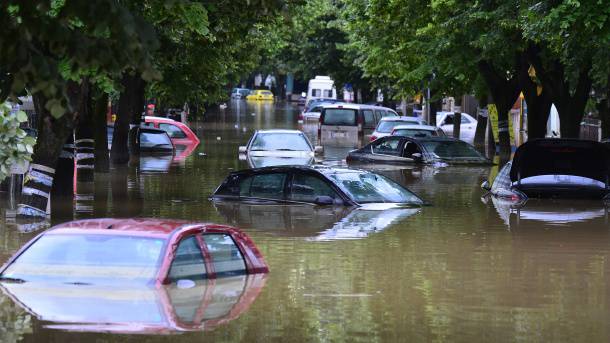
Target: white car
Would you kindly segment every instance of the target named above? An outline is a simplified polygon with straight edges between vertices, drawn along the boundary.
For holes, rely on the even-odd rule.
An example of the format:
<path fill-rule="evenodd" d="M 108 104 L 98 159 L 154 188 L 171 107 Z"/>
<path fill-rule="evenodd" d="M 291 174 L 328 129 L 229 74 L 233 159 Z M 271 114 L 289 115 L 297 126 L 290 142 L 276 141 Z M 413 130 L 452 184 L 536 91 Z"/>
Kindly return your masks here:
<path fill-rule="evenodd" d="M 477 124 L 477 120 L 470 115 L 466 113 L 461 113 L 461 118 L 460 135 L 459 139 L 467 142 L 471 144 L 474 142 L 474 138 Z M 453 137 L 454 116 L 454 112 L 437 112 L 436 120 L 437 126 L 443 130 L 448 137 Z"/>
<path fill-rule="evenodd" d="M 395 126 L 391 133 L 392 136 L 403 136 L 416 138 L 427 137 L 447 137 L 443 130 L 437 127 L 428 125 L 423 125 L 409 124 L 407 125 L 401 125 Z"/>
<path fill-rule="evenodd" d="M 420 118 L 416 117 L 406 117 L 408 116 L 393 117 L 384 117 L 380 119 L 378 124 L 375 130 L 370 137 L 370 141 L 373 141 L 379 138 L 391 135 L 392 131 L 396 126 L 401 125 L 405 125 L 409 124 L 414 125 L 427 125 L 426 121 Z"/>
<path fill-rule="evenodd" d="M 255 132 L 248 142 L 246 146 L 239 146 L 240 159 L 247 159 L 249 164 L 252 168 L 274 165 L 309 165 L 315 162 L 315 155 L 322 152 L 322 147 L 318 146 L 313 146 L 304 133 L 298 130 L 271 129 L 273 130 L 260 130 Z"/>

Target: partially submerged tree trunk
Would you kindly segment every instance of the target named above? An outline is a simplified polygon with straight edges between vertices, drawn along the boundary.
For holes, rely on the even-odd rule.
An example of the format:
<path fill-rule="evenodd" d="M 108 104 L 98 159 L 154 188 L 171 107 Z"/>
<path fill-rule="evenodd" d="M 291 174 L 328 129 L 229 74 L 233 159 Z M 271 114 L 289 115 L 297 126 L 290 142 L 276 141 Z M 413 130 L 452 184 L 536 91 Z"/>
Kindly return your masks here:
<path fill-rule="evenodd" d="M 109 170 L 109 157 L 107 133 L 107 119 L 106 117 L 108 109 L 108 94 L 102 92 L 94 101 L 92 112 L 93 131 L 94 145 L 95 143 L 94 158 L 95 172 L 107 173 Z"/>
<path fill-rule="evenodd" d="M 29 170 L 25 177 L 21 200 L 18 206 L 18 215 L 24 217 L 45 217 L 50 215 L 50 202 L 51 192 L 54 187 L 57 194 L 70 194 L 72 190 L 71 183 L 63 186 L 55 183 L 56 175 L 60 180 L 65 181 L 70 178 L 70 174 L 66 175 L 63 173 L 69 173 L 70 168 L 66 164 L 66 168 L 58 167 L 58 161 L 64 145 L 73 132 L 75 119 L 79 113 L 70 111 L 59 118 L 54 118 L 44 106 L 46 99 L 42 94 L 36 92 L 33 96 L 35 107 L 39 117 L 38 134 L 37 140 L 32 157 L 32 162 Z M 77 108 L 80 100 L 81 88 L 79 84 L 69 81 L 66 86 L 72 108 Z"/>
<path fill-rule="evenodd" d="M 455 97 L 455 105 L 453 123 L 453 136 L 456 140 L 460 138 L 461 128 L 461 110 L 462 112 L 461 105 L 462 105 L 461 96 L 459 97 Z"/>
<path fill-rule="evenodd" d="M 584 62 L 580 67 L 575 87 L 566 79 L 566 73 L 563 64 L 557 59 L 544 63 L 540 55 L 542 48 L 535 45 L 530 45 L 527 50 L 529 62 L 533 65 L 536 71 L 536 76 L 540 80 L 544 90 L 549 92 L 549 94 L 558 111 L 560 119 L 560 129 L 562 138 L 578 138 L 580 134 L 580 125 L 584 115 L 584 111 L 592 85 L 592 81 L 589 75 L 591 64 L 590 60 Z"/>
<path fill-rule="evenodd" d="M 123 90 L 119 98 L 117 118 L 114 127 L 114 131 L 110 156 L 113 163 L 118 164 L 126 164 L 129 160 L 128 135 L 130 128 L 130 124 L 139 123 L 141 118 L 141 113 L 144 107 L 144 92 L 145 84 L 140 75 L 124 72 L 121 82 Z"/>
<path fill-rule="evenodd" d="M 477 111 L 477 124 L 475 132 L 474 143 L 475 148 L 480 151 L 485 151 L 485 141 L 487 125 L 488 121 L 487 98 L 485 97 L 479 100 L 479 104 L 480 108 Z"/>
<path fill-rule="evenodd" d="M 511 148 L 509 128 L 509 112 L 517 98 L 520 91 L 517 76 L 513 75 L 509 78 L 503 73 L 497 71 L 491 64 L 486 61 L 479 61 L 478 68 L 489 89 L 498 113 L 498 135 L 500 147 L 500 156 L 509 156 L 511 152 Z"/>

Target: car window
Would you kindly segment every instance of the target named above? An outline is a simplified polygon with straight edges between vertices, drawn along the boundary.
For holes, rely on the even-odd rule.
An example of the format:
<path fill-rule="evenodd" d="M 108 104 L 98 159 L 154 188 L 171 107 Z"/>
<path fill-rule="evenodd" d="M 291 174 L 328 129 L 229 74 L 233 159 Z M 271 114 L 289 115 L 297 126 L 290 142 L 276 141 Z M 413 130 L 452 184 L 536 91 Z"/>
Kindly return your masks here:
<path fill-rule="evenodd" d="M 326 125 L 354 126 L 356 126 L 356 110 L 350 109 L 340 109 L 342 108 L 332 109 L 328 108 L 324 110 L 324 115 L 323 124 Z"/>
<path fill-rule="evenodd" d="M 462 141 L 452 140 L 447 141 L 430 141 L 422 143 L 425 147 L 428 152 L 436 154 L 438 157 L 446 159 L 470 159 L 474 158 L 479 159 L 485 159 L 474 147 Z"/>
<path fill-rule="evenodd" d="M 407 141 L 403 149 L 403 153 L 402 156 L 406 158 L 409 158 L 414 159 L 413 154 L 417 153 L 421 154 L 422 153 L 420 148 L 419 148 L 417 144 L 411 141 Z"/>
<path fill-rule="evenodd" d="M 172 146 L 171 140 L 169 139 L 168 135 L 162 132 L 158 131 L 139 131 L 140 144 L 139 142 L 141 148 L 153 148 L 163 146 Z"/>
<path fill-rule="evenodd" d="M 385 111 L 386 115 L 387 116 L 398 116 L 398 114 L 396 112 L 389 110 L 386 113 Z"/>
<path fill-rule="evenodd" d="M 461 124 L 470 124 L 471 122 L 468 118 L 462 115 L 461 118 Z"/>
<path fill-rule="evenodd" d="M 408 124 L 407 122 L 403 121 L 390 120 L 386 120 L 384 121 L 380 121 L 376 131 L 383 133 L 391 133 L 395 126 L 400 125 Z"/>
<path fill-rule="evenodd" d="M 226 234 L 204 234 L 203 239 L 212 258 L 212 262 L 217 276 L 241 275 L 246 273 L 246 266 L 242 254 L 230 235 Z"/>
<path fill-rule="evenodd" d="M 321 97 L 321 90 L 319 89 L 312 89 L 311 92 L 311 96 L 314 97 Z"/>
<path fill-rule="evenodd" d="M 363 110 L 364 122 L 365 126 L 370 127 L 375 125 L 376 121 L 372 110 Z"/>
<path fill-rule="evenodd" d="M 182 279 L 200 280 L 206 278 L 206 271 L 204 259 L 196 238 L 195 236 L 190 236 L 180 241 L 180 242 L 176 251 L 169 273 L 169 277 L 172 282 Z"/>
<path fill-rule="evenodd" d="M 187 137 L 185 133 L 178 127 L 176 125 L 164 123 L 159 123 L 159 128 L 165 131 L 170 137 L 171 138 L 185 138 Z"/>
<path fill-rule="evenodd" d="M 318 107 L 315 107 L 308 112 L 313 112 L 320 113 L 322 111 L 322 107 L 320 106 L 316 106 Z"/>
<path fill-rule="evenodd" d="M 331 180 L 357 203 L 384 203 L 388 202 L 397 203 L 405 203 L 417 205 L 424 204 L 421 199 L 407 189 L 393 181 L 381 175 L 373 173 L 352 171 L 354 172 L 348 172 L 336 173 L 329 175 Z"/>
<path fill-rule="evenodd" d="M 317 196 L 329 196 L 332 198 L 338 198 L 338 194 L 333 190 L 331 186 L 318 177 L 312 175 L 300 174 L 295 174 L 293 178 L 290 193 L 290 200 L 308 202 L 314 202 Z"/>
<path fill-rule="evenodd" d="M 427 137 L 434 137 L 439 136 L 439 134 L 437 130 L 418 129 L 412 128 L 414 129 L 395 129 L 392 133 L 392 135 L 399 136 L 414 137 L 418 138 Z"/>
<path fill-rule="evenodd" d="M 440 125 L 453 125 L 453 115 L 447 115 L 444 120 L 442 124 Z"/>
<path fill-rule="evenodd" d="M 401 139 L 400 137 L 388 137 L 390 138 L 381 139 L 372 143 L 371 144 L 373 153 L 378 154 L 398 156 L 400 155 L 399 147 Z"/>
<path fill-rule="evenodd" d="M 258 133 L 255 138 L 250 147 L 250 151 L 312 151 L 312 148 L 306 137 L 303 133 L 286 133 L 277 132 L 273 133 Z"/>
<path fill-rule="evenodd" d="M 384 117 L 384 112 L 380 110 L 375 110 L 376 117 L 380 119 Z"/>
<path fill-rule="evenodd" d="M 269 173 L 265 174 L 255 175 L 247 178 L 240 182 L 240 196 L 251 197 L 257 197 L 273 199 L 283 199 L 284 195 L 284 186 L 286 177 L 286 173 Z"/>
<path fill-rule="evenodd" d="M 326 89 L 328 90 L 323 90 L 323 97 L 330 98 L 332 97 L 332 90 L 330 90 Z"/>

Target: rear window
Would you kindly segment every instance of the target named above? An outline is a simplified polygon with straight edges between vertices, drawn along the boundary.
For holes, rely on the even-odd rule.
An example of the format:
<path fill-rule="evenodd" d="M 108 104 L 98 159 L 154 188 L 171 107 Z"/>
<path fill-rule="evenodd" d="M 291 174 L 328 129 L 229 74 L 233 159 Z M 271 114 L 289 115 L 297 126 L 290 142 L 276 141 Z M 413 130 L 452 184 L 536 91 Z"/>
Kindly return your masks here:
<path fill-rule="evenodd" d="M 324 114 L 323 125 L 333 125 L 352 126 L 356 126 L 356 110 L 350 109 L 325 109 Z"/>
<path fill-rule="evenodd" d="M 399 125 L 403 125 L 406 123 L 403 121 L 381 121 L 377 127 L 377 131 L 383 133 L 389 133 L 393 130 L 395 126 Z"/>

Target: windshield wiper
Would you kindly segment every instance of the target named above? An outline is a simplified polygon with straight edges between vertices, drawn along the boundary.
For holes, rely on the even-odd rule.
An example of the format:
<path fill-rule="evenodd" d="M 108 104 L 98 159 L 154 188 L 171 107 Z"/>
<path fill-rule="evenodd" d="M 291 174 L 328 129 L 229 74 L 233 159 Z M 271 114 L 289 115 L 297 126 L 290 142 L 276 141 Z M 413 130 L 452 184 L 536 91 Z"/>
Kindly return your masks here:
<path fill-rule="evenodd" d="M 5 282 L 18 283 L 22 283 L 26 282 L 25 280 L 18 278 L 14 278 L 10 277 L 0 276 L 0 282 Z"/>

